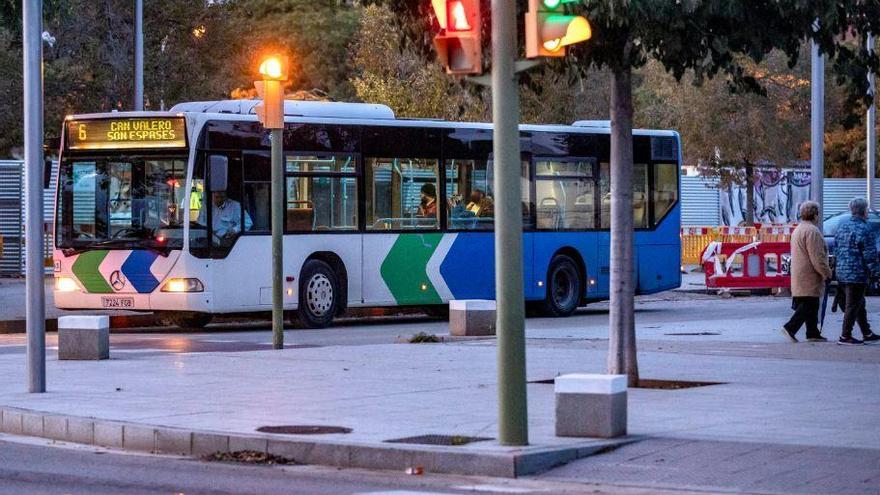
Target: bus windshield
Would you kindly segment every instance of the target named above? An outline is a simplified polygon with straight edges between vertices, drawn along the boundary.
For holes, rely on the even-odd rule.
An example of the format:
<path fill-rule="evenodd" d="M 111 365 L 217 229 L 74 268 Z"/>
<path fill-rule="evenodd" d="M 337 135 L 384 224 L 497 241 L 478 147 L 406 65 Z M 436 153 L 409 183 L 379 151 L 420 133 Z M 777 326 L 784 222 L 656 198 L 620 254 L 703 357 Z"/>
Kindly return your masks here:
<path fill-rule="evenodd" d="M 59 248 L 75 250 L 97 248 L 155 249 L 161 251 L 183 248 L 184 205 L 188 195 L 184 192 L 186 173 L 186 157 L 182 155 L 157 157 L 116 155 L 111 157 L 77 158 L 64 159 L 59 170 L 59 194 L 57 222 L 57 244 Z"/>

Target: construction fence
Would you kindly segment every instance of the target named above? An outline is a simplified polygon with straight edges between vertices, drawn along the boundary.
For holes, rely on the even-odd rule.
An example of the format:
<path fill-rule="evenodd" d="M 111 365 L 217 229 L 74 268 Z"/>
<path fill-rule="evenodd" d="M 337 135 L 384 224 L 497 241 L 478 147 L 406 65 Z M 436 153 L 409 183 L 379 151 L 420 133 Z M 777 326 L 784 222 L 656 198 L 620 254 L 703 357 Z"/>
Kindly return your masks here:
<path fill-rule="evenodd" d="M 708 245 L 713 242 L 732 243 L 773 242 L 790 242 L 791 236 L 797 224 L 784 225 L 761 226 L 747 227 L 682 227 L 680 232 L 682 252 L 682 265 L 698 265 L 702 263 L 702 254 Z"/>

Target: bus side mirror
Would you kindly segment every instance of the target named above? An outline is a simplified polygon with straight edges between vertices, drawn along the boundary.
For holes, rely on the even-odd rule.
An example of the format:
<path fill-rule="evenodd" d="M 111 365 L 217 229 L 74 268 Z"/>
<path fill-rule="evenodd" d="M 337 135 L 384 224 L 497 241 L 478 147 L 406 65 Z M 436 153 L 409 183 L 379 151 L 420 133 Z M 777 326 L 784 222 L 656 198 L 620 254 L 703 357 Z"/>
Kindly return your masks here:
<path fill-rule="evenodd" d="M 226 191 L 227 187 L 228 159 L 225 155 L 209 155 L 210 179 L 209 188 L 211 192 Z"/>

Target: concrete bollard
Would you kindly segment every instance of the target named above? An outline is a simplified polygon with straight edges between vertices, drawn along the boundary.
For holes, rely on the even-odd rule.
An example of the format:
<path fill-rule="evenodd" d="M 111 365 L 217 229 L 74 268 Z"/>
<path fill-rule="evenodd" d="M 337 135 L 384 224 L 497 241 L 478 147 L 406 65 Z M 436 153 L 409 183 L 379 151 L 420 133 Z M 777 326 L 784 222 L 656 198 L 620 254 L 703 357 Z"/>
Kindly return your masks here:
<path fill-rule="evenodd" d="M 109 359 L 109 316 L 93 316 L 66 316 L 58 318 L 58 354 L 59 360 L 98 360 Z"/>
<path fill-rule="evenodd" d="M 556 435 L 566 437 L 592 437 L 609 438 L 625 435 L 627 430 L 627 375 L 583 374 L 559 375 L 555 380 L 556 412 Z"/>
<path fill-rule="evenodd" d="M 451 300 L 449 304 L 449 330 L 451 336 L 490 336 L 495 335 L 496 303 L 492 300 Z"/>

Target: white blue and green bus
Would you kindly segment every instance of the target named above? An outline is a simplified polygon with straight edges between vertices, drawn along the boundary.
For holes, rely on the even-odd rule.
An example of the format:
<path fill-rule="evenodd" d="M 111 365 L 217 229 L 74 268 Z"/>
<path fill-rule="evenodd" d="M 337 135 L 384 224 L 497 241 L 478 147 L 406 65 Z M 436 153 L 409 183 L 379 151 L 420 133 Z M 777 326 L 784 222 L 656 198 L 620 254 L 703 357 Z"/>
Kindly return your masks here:
<path fill-rule="evenodd" d="M 255 100 L 180 103 L 168 112 L 126 112 L 69 116 L 63 130 L 56 209 L 54 262 L 56 307 L 67 309 L 120 309 L 150 311 L 183 326 L 204 326 L 217 314 L 264 312 L 271 309 L 270 140 L 254 114 Z M 284 304 L 291 317 L 310 327 L 323 327 L 351 307 L 415 306 L 437 311 L 452 299 L 494 299 L 493 178 L 492 129 L 490 124 L 398 119 L 386 105 L 286 101 L 283 139 L 284 185 Z M 609 297 L 610 193 L 609 129 L 607 123 L 586 121 L 567 125 L 521 125 L 523 248 L 525 299 L 545 314 L 564 317 L 590 301 Z M 675 131 L 637 130 L 634 134 L 634 197 L 636 293 L 649 294 L 680 286 L 679 193 L 680 143 Z"/>

